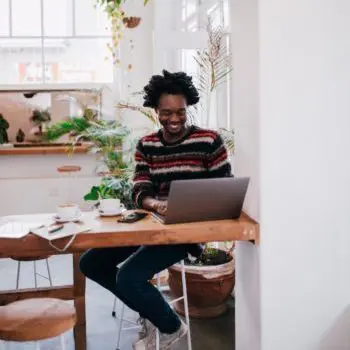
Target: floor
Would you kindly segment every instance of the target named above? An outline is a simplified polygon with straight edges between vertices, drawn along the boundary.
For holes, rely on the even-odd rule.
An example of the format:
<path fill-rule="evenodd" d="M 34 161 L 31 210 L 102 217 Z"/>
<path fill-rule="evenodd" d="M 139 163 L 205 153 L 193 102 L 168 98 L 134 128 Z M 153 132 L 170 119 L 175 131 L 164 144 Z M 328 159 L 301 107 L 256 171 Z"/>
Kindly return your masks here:
<path fill-rule="evenodd" d="M 110 293 L 91 281 L 87 281 L 87 322 L 88 350 L 116 350 L 116 321 L 111 315 L 113 303 L 113 297 Z M 218 318 L 209 320 L 201 320 L 191 319 L 191 325 L 193 350 L 234 350 L 234 302 L 230 299 L 228 312 L 224 315 Z M 56 285 L 71 283 L 72 279 L 72 262 L 70 256 L 55 256 L 50 258 L 50 265 L 55 286 Z M 0 262 L 0 289 L 14 289 L 16 281 L 17 262 L 7 259 L 2 259 Z M 33 270 L 33 263 L 29 262 L 22 263 L 20 285 L 21 288 L 30 287 L 34 287 Z M 132 350 L 132 342 L 137 336 L 137 329 L 123 331 L 120 350 Z M 54 339 L 49 341 L 40 342 L 40 350 L 53 350 L 60 349 L 60 343 L 58 339 Z M 6 350 L 26 350 L 35 349 L 34 344 L 9 343 Z M 67 350 L 74 350 L 72 332 L 66 335 Z M 43 275 L 47 275 L 45 261 L 39 261 L 37 265 L 38 272 Z M 187 349 L 186 338 L 173 347 L 173 350 L 183 350 Z M 48 286 L 47 281 L 39 276 L 38 282 L 39 286 Z M 135 313 L 129 310 L 126 315 L 132 319 L 136 320 L 137 316 Z"/>

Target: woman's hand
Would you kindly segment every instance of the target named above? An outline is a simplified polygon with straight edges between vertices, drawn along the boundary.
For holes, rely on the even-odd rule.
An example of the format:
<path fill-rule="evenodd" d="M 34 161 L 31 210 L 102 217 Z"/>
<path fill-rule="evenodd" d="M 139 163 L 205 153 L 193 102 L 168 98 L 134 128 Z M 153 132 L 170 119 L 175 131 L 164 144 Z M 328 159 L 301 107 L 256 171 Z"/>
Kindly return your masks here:
<path fill-rule="evenodd" d="M 167 211 L 167 201 L 163 200 L 159 200 L 149 197 L 145 197 L 142 203 L 142 205 L 144 209 L 154 211 L 162 215 L 165 215 Z"/>
<path fill-rule="evenodd" d="M 161 201 L 157 200 L 155 204 L 154 210 L 158 213 L 162 215 L 165 215 L 167 211 L 167 207 L 168 203 L 167 201 Z"/>

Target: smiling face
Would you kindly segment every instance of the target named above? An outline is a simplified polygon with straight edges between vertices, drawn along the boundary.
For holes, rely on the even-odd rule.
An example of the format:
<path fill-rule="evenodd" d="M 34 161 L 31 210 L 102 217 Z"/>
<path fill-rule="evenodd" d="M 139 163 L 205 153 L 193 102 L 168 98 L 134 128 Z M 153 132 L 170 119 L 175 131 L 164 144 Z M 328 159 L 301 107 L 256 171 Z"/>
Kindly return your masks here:
<path fill-rule="evenodd" d="M 165 135 L 171 138 L 177 137 L 181 137 L 184 133 L 186 129 L 185 123 L 187 119 L 186 115 L 186 111 L 187 105 L 185 97 L 181 95 L 164 94 L 160 97 L 158 106 L 157 111 L 159 118 L 160 123 L 163 127 Z"/>

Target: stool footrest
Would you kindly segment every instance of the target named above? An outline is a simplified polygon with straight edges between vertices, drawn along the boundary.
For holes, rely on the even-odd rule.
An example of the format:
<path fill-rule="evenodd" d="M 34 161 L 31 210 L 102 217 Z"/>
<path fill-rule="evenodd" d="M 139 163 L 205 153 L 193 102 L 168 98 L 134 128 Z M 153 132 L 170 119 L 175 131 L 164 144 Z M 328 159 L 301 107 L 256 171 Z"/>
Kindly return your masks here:
<path fill-rule="evenodd" d="M 178 301 L 184 300 L 184 296 L 180 297 L 176 299 L 170 301 L 169 304 L 171 305 L 177 302 Z"/>

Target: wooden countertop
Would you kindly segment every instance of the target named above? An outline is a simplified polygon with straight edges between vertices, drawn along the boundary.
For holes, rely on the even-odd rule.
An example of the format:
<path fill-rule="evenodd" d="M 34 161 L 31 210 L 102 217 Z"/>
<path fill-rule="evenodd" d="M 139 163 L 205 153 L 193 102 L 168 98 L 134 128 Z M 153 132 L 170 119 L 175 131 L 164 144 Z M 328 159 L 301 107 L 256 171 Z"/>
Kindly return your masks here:
<path fill-rule="evenodd" d="M 56 154 L 63 154 L 68 153 L 69 146 L 60 145 L 54 146 L 43 146 L 37 145 L 39 146 L 27 147 L 6 147 L 0 148 L 0 156 L 4 155 L 8 156 L 9 155 L 33 155 Z M 82 145 L 74 147 L 74 153 L 86 153 L 88 149 L 88 145 Z"/>
<path fill-rule="evenodd" d="M 164 225 L 160 223 L 150 215 L 144 219 L 133 224 L 123 223 L 118 223 L 116 217 L 108 218 L 100 218 L 96 212 L 85 212 L 81 220 L 86 226 L 90 228 L 90 231 L 78 234 L 66 252 L 80 252 L 95 247 L 135 246 L 144 245 L 174 244 L 219 241 L 255 241 L 257 244 L 259 240 L 259 224 L 243 212 L 238 220 L 224 220 L 168 225 Z M 30 234 L 20 239 L 14 239 L 0 238 L 0 257 L 19 256 L 38 256 L 48 254 L 57 254 L 57 252 L 53 247 L 49 245 L 48 241 L 32 234 Z M 1 217 L 2 222 L 48 223 L 52 222 L 53 214 L 35 214 L 31 215 L 24 215 Z M 54 242 L 57 247 L 62 247 L 66 245 L 70 238 L 56 239 Z"/>

